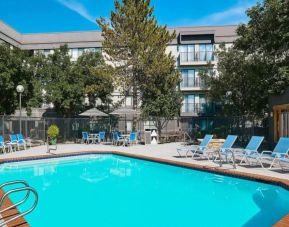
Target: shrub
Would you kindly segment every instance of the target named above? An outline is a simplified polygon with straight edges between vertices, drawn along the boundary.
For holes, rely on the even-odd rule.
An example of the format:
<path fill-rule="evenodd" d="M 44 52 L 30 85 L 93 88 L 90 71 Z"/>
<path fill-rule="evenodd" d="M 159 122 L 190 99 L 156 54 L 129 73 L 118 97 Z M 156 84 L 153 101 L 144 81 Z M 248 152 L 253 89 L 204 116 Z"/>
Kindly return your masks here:
<path fill-rule="evenodd" d="M 47 131 L 48 136 L 51 138 L 57 138 L 59 134 L 59 129 L 57 125 L 53 124 L 51 125 L 50 125 Z"/>

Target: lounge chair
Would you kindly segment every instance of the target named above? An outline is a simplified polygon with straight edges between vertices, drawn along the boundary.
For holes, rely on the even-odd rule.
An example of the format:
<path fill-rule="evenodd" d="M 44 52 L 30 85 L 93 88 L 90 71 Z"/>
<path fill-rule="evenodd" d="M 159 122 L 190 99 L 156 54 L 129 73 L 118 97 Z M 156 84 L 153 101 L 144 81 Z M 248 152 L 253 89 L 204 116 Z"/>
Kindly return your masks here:
<path fill-rule="evenodd" d="M 5 144 L 3 136 L 0 136 L 0 148 L 4 154 L 6 152 L 6 148 L 7 148 L 6 144 Z"/>
<path fill-rule="evenodd" d="M 182 157 L 181 153 L 184 152 L 185 152 L 185 156 L 187 157 L 187 154 L 190 152 L 192 152 L 192 158 L 194 158 L 194 156 L 197 152 L 199 154 L 203 152 L 207 149 L 210 142 L 213 137 L 213 135 L 208 134 L 207 136 L 206 134 L 200 145 L 195 145 L 184 147 L 177 148 L 177 151 L 179 155 L 179 157 Z"/>
<path fill-rule="evenodd" d="M 235 135 L 228 135 L 223 145 L 217 150 L 219 155 L 218 156 L 220 160 L 220 166 L 222 166 L 222 163 L 224 159 L 225 159 L 227 163 L 229 159 L 233 161 L 233 165 L 235 168 L 235 161 L 234 154 L 232 150 L 232 147 L 235 142 L 237 138 L 237 136 Z M 215 162 L 217 158 L 217 156 L 216 155 Z M 227 158 L 230 157 L 230 159 Z M 231 158 L 230 156 L 231 154 Z"/>
<path fill-rule="evenodd" d="M 281 168 L 283 171 L 286 170 L 288 171 L 289 169 L 289 156 L 285 156 L 283 157 L 278 160 L 279 162 L 279 164 Z"/>
<path fill-rule="evenodd" d="M 82 132 L 82 142 L 85 143 L 90 144 L 88 143 L 93 142 L 93 138 L 90 137 L 88 133 L 89 132 Z"/>
<path fill-rule="evenodd" d="M 105 131 L 100 131 L 98 136 L 98 140 L 99 144 L 100 142 L 104 142 L 105 140 Z"/>
<path fill-rule="evenodd" d="M 29 140 L 25 140 L 23 137 L 22 133 L 18 133 L 20 134 L 17 134 L 17 141 L 19 145 L 24 147 L 26 151 L 27 145 L 28 143 L 31 149 L 31 141 Z"/>
<path fill-rule="evenodd" d="M 241 157 L 241 160 L 239 164 L 243 164 L 241 163 L 246 162 L 246 156 L 256 152 L 258 152 L 258 150 L 261 144 L 264 139 L 264 137 L 258 136 L 252 136 L 249 142 L 245 148 L 246 149 L 237 150 L 239 151 L 235 152 L 234 151 L 235 157 L 237 156 Z"/>
<path fill-rule="evenodd" d="M 256 162 L 256 164 L 260 164 L 262 168 L 265 168 L 262 161 L 264 160 L 271 161 L 269 169 L 271 169 L 274 165 L 277 161 L 278 162 L 288 155 L 289 149 L 289 138 L 285 137 L 281 137 L 278 142 L 273 151 L 263 151 L 262 153 L 254 152 L 248 155 L 246 155 L 246 158 L 249 164 L 251 165 L 250 159 L 254 159 Z"/>

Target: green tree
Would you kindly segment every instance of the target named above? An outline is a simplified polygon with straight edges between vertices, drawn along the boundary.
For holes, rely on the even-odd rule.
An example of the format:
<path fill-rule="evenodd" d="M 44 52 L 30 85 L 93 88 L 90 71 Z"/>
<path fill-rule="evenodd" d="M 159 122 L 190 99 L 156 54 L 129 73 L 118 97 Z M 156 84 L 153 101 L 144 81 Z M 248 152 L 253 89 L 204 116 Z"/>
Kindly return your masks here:
<path fill-rule="evenodd" d="M 150 6 L 150 0 L 123 0 L 122 2 L 118 1 L 115 1 L 115 11 L 112 12 L 110 18 L 110 22 L 108 22 L 103 18 L 98 19 L 97 21 L 102 30 L 102 35 L 104 38 L 103 49 L 106 54 L 106 58 L 113 63 L 115 70 L 115 81 L 117 86 L 121 88 L 124 94 L 131 92 L 133 97 L 133 107 L 135 110 L 138 106 L 138 102 L 139 94 L 143 93 L 144 86 L 150 86 L 147 80 L 148 76 L 154 76 L 154 74 L 147 74 L 151 71 L 150 69 L 156 65 L 151 63 L 164 53 L 168 44 L 175 38 L 175 33 L 169 33 L 166 27 L 158 25 L 153 13 L 153 7 Z M 137 126 L 135 117 L 133 127 Z"/>
<path fill-rule="evenodd" d="M 250 19 L 247 25 L 238 26 L 237 33 L 240 37 L 236 41 L 234 48 L 246 54 L 246 56 L 254 56 L 259 59 L 257 63 L 258 65 L 260 63 L 265 66 L 267 70 L 264 72 L 264 80 L 267 80 L 268 87 L 266 88 L 273 94 L 281 94 L 289 85 L 289 0 L 265 0 L 262 5 L 260 3 L 246 11 Z"/>
<path fill-rule="evenodd" d="M 237 34 L 239 37 L 235 42 L 232 48 L 227 49 L 222 47 L 218 54 L 219 61 L 218 64 L 218 76 L 210 77 L 202 75 L 205 79 L 208 87 L 210 87 L 209 95 L 214 99 L 221 102 L 224 106 L 225 112 L 236 115 L 262 115 L 268 111 L 268 99 L 271 94 L 281 94 L 289 85 L 289 4 L 289 0 L 266 0 L 261 4 L 259 3 L 246 12 L 250 19 L 248 24 L 240 25 L 237 30 Z"/>
<path fill-rule="evenodd" d="M 47 102 L 52 102 L 56 111 L 60 114 L 66 117 L 71 117 L 79 113 L 83 106 L 84 98 L 84 81 L 83 76 L 76 72 L 76 70 L 69 54 L 67 44 L 59 48 L 55 49 L 53 54 L 48 55 L 46 60 L 45 73 L 44 77 L 45 81 L 46 98 Z"/>
<path fill-rule="evenodd" d="M 34 76 L 33 68 L 30 64 L 30 56 L 28 52 L 21 50 L 17 48 L 12 48 L 6 44 L 1 44 L 0 47 L 0 114 L 13 114 L 18 107 L 19 102 L 18 99 L 18 95 L 16 89 L 16 85 L 20 84 L 24 86 L 24 91 L 22 95 L 22 106 L 27 110 L 29 115 L 32 106 L 33 107 L 39 105 L 39 104 L 35 98 L 41 90 L 36 78 Z"/>
<path fill-rule="evenodd" d="M 241 52 L 233 48 L 226 49 L 225 46 L 221 46 L 218 55 L 218 75 L 209 74 L 204 70 L 200 74 L 206 85 L 209 89 L 209 95 L 212 100 L 218 103 L 222 108 L 222 114 L 240 116 L 259 115 L 263 115 L 267 108 L 268 97 L 269 93 L 266 87 L 268 87 L 268 83 L 264 78 L 264 74 L 269 69 L 259 61 L 261 60 L 254 55 L 249 57 L 243 52 Z"/>
<path fill-rule="evenodd" d="M 172 90 L 163 93 L 153 99 L 149 101 L 144 103 L 142 109 L 142 118 L 145 120 L 149 120 L 153 121 L 158 133 L 159 137 L 161 137 L 162 131 L 163 128 L 167 126 L 168 122 L 171 120 L 173 120 L 179 115 L 180 109 L 182 102 L 182 97 L 180 93 L 176 91 Z"/>
<path fill-rule="evenodd" d="M 161 136 L 162 129 L 166 126 L 169 121 L 174 119 L 175 117 L 179 116 L 180 109 L 182 104 L 182 97 L 181 93 L 177 89 L 177 88 L 181 80 L 179 71 L 175 67 L 175 60 L 164 52 L 159 54 L 158 58 L 153 58 L 151 64 L 151 65 L 148 69 L 146 81 L 148 82 L 142 85 L 142 118 L 152 120 L 156 126 L 159 136 Z"/>
<path fill-rule="evenodd" d="M 104 103 L 111 103 L 110 95 L 113 91 L 113 81 L 112 77 L 113 71 L 112 67 L 106 64 L 105 61 L 100 52 L 86 52 L 81 56 L 79 57 L 76 63 L 75 68 L 76 71 L 79 76 L 84 78 L 84 91 L 86 95 L 87 95 L 89 99 L 89 103 L 90 107 L 95 106 L 96 99 L 99 98 Z"/>

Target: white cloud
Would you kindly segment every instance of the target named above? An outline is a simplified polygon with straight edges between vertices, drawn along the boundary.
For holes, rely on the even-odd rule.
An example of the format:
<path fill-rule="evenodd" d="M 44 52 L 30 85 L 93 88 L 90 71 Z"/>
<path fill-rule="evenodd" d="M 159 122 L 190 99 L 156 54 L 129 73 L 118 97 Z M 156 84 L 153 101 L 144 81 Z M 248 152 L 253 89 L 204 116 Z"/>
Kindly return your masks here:
<path fill-rule="evenodd" d="M 93 23 L 96 23 L 96 17 L 92 16 L 88 11 L 83 4 L 80 3 L 75 0 L 57 0 L 58 2 L 67 8 L 77 13 L 84 18 L 89 21 Z"/>
<path fill-rule="evenodd" d="M 246 14 L 246 10 L 256 4 L 257 0 L 239 0 L 237 4 L 234 6 L 223 11 L 216 12 L 209 15 L 207 15 L 199 19 L 193 19 L 185 18 L 180 21 L 176 24 L 184 24 L 189 25 L 187 24 L 196 25 L 215 25 L 234 24 L 245 23 L 249 20 Z"/>
<path fill-rule="evenodd" d="M 218 24 L 218 23 L 232 20 L 236 21 L 236 19 L 240 19 L 240 22 L 243 22 L 244 19 L 246 19 L 245 11 L 247 10 L 247 7 L 240 6 L 236 6 L 238 7 L 231 8 L 222 12 L 218 12 L 210 15 L 199 20 L 199 22 L 204 23 Z"/>

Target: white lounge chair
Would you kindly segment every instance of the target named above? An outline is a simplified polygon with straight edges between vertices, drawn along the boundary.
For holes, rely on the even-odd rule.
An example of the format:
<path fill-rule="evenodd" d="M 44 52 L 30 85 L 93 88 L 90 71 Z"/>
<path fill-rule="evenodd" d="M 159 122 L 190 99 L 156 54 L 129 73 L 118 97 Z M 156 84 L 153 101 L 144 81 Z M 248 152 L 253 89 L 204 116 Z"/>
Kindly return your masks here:
<path fill-rule="evenodd" d="M 192 153 L 192 157 L 193 159 L 196 153 L 200 153 L 207 149 L 210 142 L 213 137 L 213 135 L 205 135 L 205 136 L 200 145 L 195 145 L 184 147 L 177 148 L 177 151 L 179 155 L 179 157 L 182 157 L 181 153 L 184 152 L 186 157 L 190 151 Z"/>
<path fill-rule="evenodd" d="M 289 149 L 289 138 L 285 137 L 281 137 L 278 142 L 273 151 L 264 151 L 261 153 L 256 152 L 252 152 L 251 154 L 246 155 L 246 158 L 250 165 L 252 164 L 250 161 L 250 159 L 252 159 L 256 161 L 256 166 L 258 163 L 263 167 L 261 168 L 265 168 L 262 161 L 266 160 L 270 162 L 270 167 L 268 168 L 272 168 L 277 161 L 279 163 L 280 160 L 288 155 Z"/>
<path fill-rule="evenodd" d="M 258 152 L 258 150 L 261 144 L 264 139 L 264 137 L 258 136 L 252 136 L 249 142 L 245 148 L 246 149 L 239 149 L 238 152 L 233 152 L 235 153 L 235 157 L 238 156 L 242 159 L 241 160 L 239 164 L 243 164 L 241 163 L 246 162 L 246 156 L 251 154 L 254 153 Z"/>

